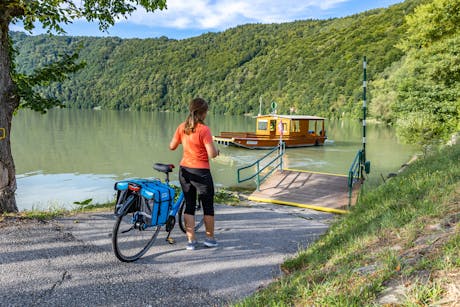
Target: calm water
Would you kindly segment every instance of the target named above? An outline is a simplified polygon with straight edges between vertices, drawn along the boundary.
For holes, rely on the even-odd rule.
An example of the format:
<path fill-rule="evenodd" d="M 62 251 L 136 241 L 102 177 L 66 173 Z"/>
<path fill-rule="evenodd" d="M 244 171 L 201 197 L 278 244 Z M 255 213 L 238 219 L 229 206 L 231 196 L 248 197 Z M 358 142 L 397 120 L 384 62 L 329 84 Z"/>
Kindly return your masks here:
<path fill-rule="evenodd" d="M 187 115 L 176 113 L 100 111 L 65 109 L 52 111 L 44 115 L 27 110 L 22 110 L 13 118 L 12 139 L 12 149 L 16 166 L 18 187 L 16 194 L 19 209 L 44 208 L 52 206 L 72 207 L 74 202 L 92 198 L 94 204 L 113 200 L 113 185 L 116 180 L 135 177 L 161 177 L 160 173 L 151 169 L 154 162 L 171 163 L 178 165 L 181 155 L 180 148 L 172 153 L 167 147 L 176 127 Z M 291 149 L 287 149 L 285 156 L 285 166 L 289 168 L 346 174 L 357 152 L 361 148 L 362 128 L 358 121 L 326 121 L 328 140 L 326 146 Z M 367 131 L 367 157 L 371 162 L 371 177 L 377 178 L 395 171 L 415 153 L 415 148 L 398 143 L 393 130 L 384 126 L 368 124 Z M 248 165 L 264 155 L 268 151 L 240 149 L 218 145 L 222 155 L 213 160 L 211 166 L 216 186 L 228 187 L 237 185 L 236 168 Z M 249 117 L 209 115 L 206 121 L 215 135 L 222 131 L 255 131 L 255 120 Z M 177 171 L 172 174 L 172 181 L 177 183 Z"/>

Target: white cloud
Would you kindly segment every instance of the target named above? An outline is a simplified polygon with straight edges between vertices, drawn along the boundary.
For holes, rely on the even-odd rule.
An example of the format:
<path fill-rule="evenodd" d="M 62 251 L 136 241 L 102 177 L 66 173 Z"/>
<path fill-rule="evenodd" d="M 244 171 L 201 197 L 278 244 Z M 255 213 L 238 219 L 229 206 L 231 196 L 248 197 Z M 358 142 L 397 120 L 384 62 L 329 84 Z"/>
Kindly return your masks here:
<path fill-rule="evenodd" d="M 181 29 L 222 30 L 239 24 L 250 23 L 273 23 L 286 22 L 295 20 L 313 18 L 318 11 L 324 11 L 333 8 L 339 4 L 351 0 L 286 0 L 282 1 L 276 0 L 195 0 L 168 0 L 167 5 L 168 9 L 163 11 L 157 11 L 153 13 L 148 13 L 143 9 L 137 9 L 128 20 L 128 22 L 152 27 L 156 26 Z M 126 22 L 123 19 L 119 22 Z"/>
<path fill-rule="evenodd" d="M 126 38 L 135 37 L 139 38 L 165 36 L 172 38 L 186 38 L 206 32 L 222 31 L 239 25 L 251 23 L 279 23 L 310 19 L 319 19 L 345 16 L 378 7 L 384 7 L 404 1 L 402 0 L 375 0 L 369 1 L 355 0 L 227 0 L 167 0 L 167 10 L 147 13 L 143 8 L 139 8 L 126 18 L 121 18 L 117 21 L 115 26 L 110 28 L 108 32 L 101 33 L 97 26 L 97 22 L 89 23 L 84 20 L 75 20 L 72 24 L 63 26 L 69 35 L 78 35 L 101 36 L 112 35 Z M 10 25 L 11 30 L 23 31 L 23 25 L 18 23 L 18 25 Z M 45 31 L 38 26 L 32 34 L 39 34 Z M 80 5 L 82 0 L 70 0 Z"/>

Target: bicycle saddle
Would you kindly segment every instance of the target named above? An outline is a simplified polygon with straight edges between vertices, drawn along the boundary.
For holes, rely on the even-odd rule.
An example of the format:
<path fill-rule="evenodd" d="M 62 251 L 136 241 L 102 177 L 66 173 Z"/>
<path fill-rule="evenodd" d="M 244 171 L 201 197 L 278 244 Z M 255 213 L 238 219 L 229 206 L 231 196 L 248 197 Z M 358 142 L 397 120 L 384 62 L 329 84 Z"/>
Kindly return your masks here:
<path fill-rule="evenodd" d="M 172 172 L 174 167 L 176 167 L 172 164 L 169 164 L 155 163 L 153 166 L 154 169 L 160 172 L 167 173 L 168 173 Z"/>

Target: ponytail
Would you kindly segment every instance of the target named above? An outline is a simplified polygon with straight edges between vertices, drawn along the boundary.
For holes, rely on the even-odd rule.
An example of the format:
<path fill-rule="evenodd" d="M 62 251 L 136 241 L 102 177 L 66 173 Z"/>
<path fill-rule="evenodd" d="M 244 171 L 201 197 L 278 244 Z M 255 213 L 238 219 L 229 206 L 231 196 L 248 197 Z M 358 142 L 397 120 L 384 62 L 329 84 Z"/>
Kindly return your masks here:
<path fill-rule="evenodd" d="M 200 98 L 196 98 L 192 100 L 191 101 L 189 105 L 189 113 L 185 121 L 185 125 L 184 132 L 188 135 L 195 132 L 195 128 L 198 123 L 203 123 L 204 116 L 206 113 L 208 109 L 208 105 L 206 101 L 204 99 Z"/>

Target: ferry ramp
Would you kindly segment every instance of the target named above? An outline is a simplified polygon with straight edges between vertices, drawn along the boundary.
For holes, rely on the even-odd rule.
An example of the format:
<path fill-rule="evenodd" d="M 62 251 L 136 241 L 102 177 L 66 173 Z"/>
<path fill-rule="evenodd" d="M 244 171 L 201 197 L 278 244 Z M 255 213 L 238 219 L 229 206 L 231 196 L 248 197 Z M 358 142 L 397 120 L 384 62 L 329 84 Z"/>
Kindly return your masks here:
<path fill-rule="evenodd" d="M 293 206 L 334 213 L 342 214 L 348 212 L 349 205 L 355 202 L 361 184 L 354 184 L 350 200 L 349 194 L 348 175 L 322 173 L 309 171 L 286 169 L 274 171 L 264 182 L 260 184 L 259 189 L 255 191 L 249 196 L 249 200 L 253 201 Z"/>
<path fill-rule="evenodd" d="M 340 214 L 347 213 L 350 206 L 356 202 L 359 191 L 364 178 L 364 172 L 369 174 L 370 162 L 365 162 L 363 151 L 359 150 L 349 170 L 347 175 L 298 170 L 283 168 L 283 157 L 285 150 L 284 143 L 280 143 L 277 147 L 274 148 L 261 158 L 249 165 L 242 167 L 237 170 L 238 183 L 255 180 L 257 188 L 249 197 L 248 200 L 259 202 L 294 206 L 332 213 L 336 213 Z"/>

